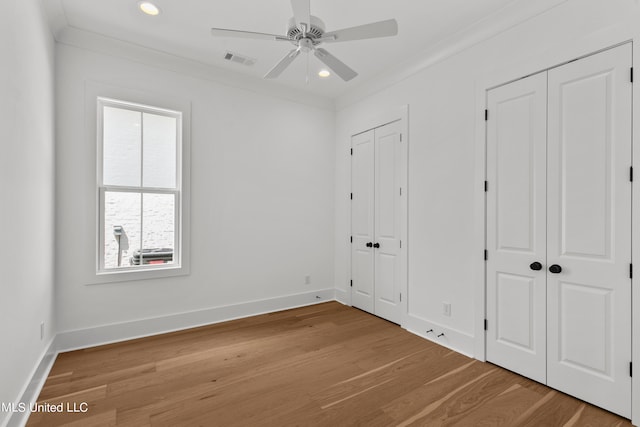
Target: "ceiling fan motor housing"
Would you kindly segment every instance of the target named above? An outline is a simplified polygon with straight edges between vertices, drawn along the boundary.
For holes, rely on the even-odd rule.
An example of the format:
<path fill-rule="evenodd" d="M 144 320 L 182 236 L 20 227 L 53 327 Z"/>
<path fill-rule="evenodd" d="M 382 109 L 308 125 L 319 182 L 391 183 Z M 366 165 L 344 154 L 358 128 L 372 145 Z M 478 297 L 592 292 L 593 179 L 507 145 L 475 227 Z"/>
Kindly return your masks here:
<path fill-rule="evenodd" d="M 323 22 L 318 18 L 310 14 L 310 29 L 307 30 L 306 34 L 306 38 L 310 38 L 314 45 L 321 43 L 319 42 L 315 42 L 315 39 L 321 38 L 325 31 L 325 27 Z M 298 45 L 298 41 L 303 37 L 302 31 L 296 25 L 295 18 L 289 18 L 287 36 L 292 39 L 292 43 L 295 45 Z"/>

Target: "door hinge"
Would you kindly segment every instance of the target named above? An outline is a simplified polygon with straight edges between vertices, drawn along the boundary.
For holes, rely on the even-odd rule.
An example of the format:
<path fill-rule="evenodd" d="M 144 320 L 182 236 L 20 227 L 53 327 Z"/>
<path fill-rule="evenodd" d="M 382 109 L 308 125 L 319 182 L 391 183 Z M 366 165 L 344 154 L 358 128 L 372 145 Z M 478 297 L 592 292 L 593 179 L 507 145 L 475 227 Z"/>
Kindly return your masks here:
<path fill-rule="evenodd" d="M 402 189 L 400 186 L 399 193 L 401 197 L 402 195 Z"/>
<path fill-rule="evenodd" d="M 629 374 L 631 378 L 632 376 L 632 362 L 629 362 Z"/>
<path fill-rule="evenodd" d="M 630 70 L 630 82 L 633 83 L 634 79 L 633 67 L 631 67 Z"/>
<path fill-rule="evenodd" d="M 353 236 L 350 236 L 350 243 L 354 242 L 353 241 Z"/>
<path fill-rule="evenodd" d="M 403 141 L 403 137 L 401 132 L 399 135 L 400 141 L 401 143 Z"/>
<path fill-rule="evenodd" d="M 400 302 L 402 302 L 402 293 L 400 293 Z"/>
<path fill-rule="evenodd" d="M 630 264 L 629 271 L 629 278 L 632 279 L 633 277 L 633 266 L 634 265 Z"/>
<path fill-rule="evenodd" d="M 353 200 L 353 193 L 350 193 L 350 199 Z"/>
<path fill-rule="evenodd" d="M 488 250 L 485 249 L 484 252 L 484 260 L 487 261 L 488 259 Z"/>
<path fill-rule="evenodd" d="M 484 181 L 484 191 L 487 192 L 488 192 L 488 181 Z"/>
<path fill-rule="evenodd" d="M 350 280 L 350 287 L 353 287 L 353 280 Z"/>
<path fill-rule="evenodd" d="M 353 148 L 351 148 L 350 151 L 350 155 L 353 155 Z"/>
<path fill-rule="evenodd" d="M 488 323 L 487 319 L 484 319 L 484 329 L 485 331 L 488 330 Z"/>
<path fill-rule="evenodd" d="M 633 168 L 631 165 L 630 170 L 629 176 L 630 178 L 630 182 L 633 182 Z"/>
<path fill-rule="evenodd" d="M 485 109 L 485 121 L 488 121 L 489 112 L 488 109 Z"/>

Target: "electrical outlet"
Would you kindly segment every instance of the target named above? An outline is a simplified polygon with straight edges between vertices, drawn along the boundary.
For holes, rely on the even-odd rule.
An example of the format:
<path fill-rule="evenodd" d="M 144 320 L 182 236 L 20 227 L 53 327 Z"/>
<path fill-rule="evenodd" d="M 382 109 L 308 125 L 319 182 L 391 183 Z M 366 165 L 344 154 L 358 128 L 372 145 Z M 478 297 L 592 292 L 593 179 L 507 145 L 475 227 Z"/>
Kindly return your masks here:
<path fill-rule="evenodd" d="M 40 327 L 40 339 L 43 340 L 44 338 L 44 333 L 45 323 L 43 322 L 41 322 Z"/>
<path fill-rule="evenodd" d="M 443 315 L 450 317 L 451 315 L 451 304 L 446 302 L 443 302 Z"/>
<path fill-rule="evenodd" d="M 311 277 L 310 275 L 306 275 L 305 278 L 305 284 L 307 285 L 311 284 Z"/>

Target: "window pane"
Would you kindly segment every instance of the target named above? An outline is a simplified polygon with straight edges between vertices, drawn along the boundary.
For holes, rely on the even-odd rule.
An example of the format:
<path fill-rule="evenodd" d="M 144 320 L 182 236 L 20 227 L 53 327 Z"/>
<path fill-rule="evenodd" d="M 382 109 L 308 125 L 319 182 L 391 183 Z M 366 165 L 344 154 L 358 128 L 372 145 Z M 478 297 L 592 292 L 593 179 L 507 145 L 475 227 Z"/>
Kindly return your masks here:
<path fill-rule="evenodd" d="M 133 263 L 134 251 L 139 250 L 140 246 L 141 214 L 141 194 L 137 193 L 113 192 L 107 191 L 105 194 L 104 210 L 105 214 L 104 245 L 104 264 L 105 268 L 115 268 L 119 267 L 118 260 L 121 267 L 129 267 Z M 120 233 L 115 227 L 120 226 Z"/>
<path fill-rule="evenodd" d="M 143 163 L 143 186 L 147 187 L 176 188 L 176 129 L 177 121 L 175 117 L 162 116 L 148 113 L 143 113 L 143 124 L 144 128 L 143 139 L 143 150 L 144 154 Z"/>
<path fill-rule="evenodd" d="M 105 106 L 103 112 L 103 184 L 110 185 L 140 186 L 141 141 L 141 112 Z"/>
<path fill-rule="evenodd" d="M 157 194 L 145 193 L 143 196 L 143 255 L 145 264 L 158 264 L 173 263 L 175 224 L 175 196 L 172 194 Z"/>

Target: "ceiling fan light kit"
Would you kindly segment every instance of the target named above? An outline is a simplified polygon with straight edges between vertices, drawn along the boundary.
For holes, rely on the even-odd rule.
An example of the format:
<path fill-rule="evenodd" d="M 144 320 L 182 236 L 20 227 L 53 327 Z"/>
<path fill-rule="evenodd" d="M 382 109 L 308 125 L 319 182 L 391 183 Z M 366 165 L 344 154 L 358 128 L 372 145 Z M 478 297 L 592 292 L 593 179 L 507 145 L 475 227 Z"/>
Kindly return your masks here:
<path fill-rule="evenodd" d="M 328 43 L 348 41 L 394 36 L 398 34 L 398 26 L 395 19 L 391 19 L 329 32 L 325 32 L 324 23 L 318 18 L 310 14 L 310 0 L 291 0 L 292 7 L 294 16 L 289 20 L 288 30 L 286 36 L 239 30 L 216 28 L 211 29 L 212 35 L 219 37 L 236 37 L 291 42 L 296 48 L 290 51 L 263 77 L 267 79 L 277 78 L 302 52 L 306 53 L 313 52 L 314 56 L 329 68 L 343 80 L 348 82 L 359 74 L 330 53 L 325 49 L 318 47 L 321 43 Z"/>

